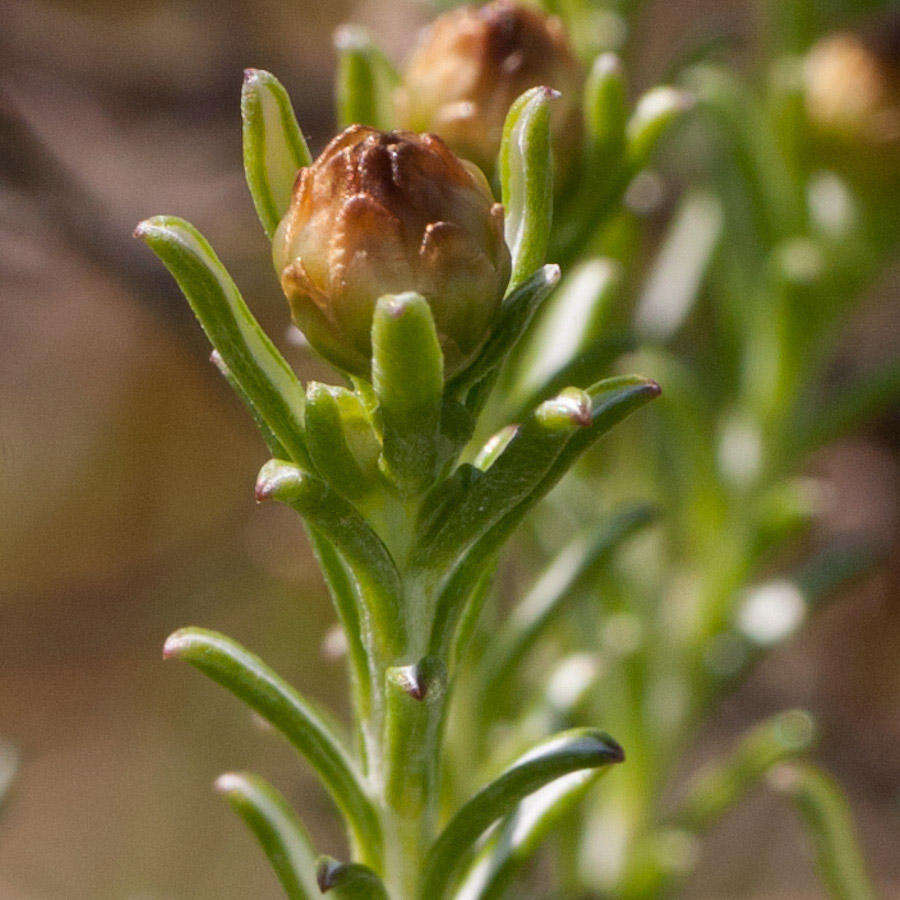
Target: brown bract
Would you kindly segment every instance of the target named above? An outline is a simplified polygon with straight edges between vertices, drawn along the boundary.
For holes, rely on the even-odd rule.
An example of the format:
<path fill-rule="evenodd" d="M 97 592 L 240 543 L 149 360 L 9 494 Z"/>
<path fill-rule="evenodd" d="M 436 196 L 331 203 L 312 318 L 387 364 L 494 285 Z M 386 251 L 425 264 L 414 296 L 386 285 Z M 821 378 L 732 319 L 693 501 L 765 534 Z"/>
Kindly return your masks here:
<path fill-rule="evenodd" d="M 371 361 L 371 327 L 375 303 L 381 295 L 412 291 L 422 294 L 430 305 L 445 358 L 445 377 L 453 374 L 479 349 L 495 320 L 510 273 L 510 255 L 503 238 L 503 209 L 494 200 L 482 172 L 458 159 L 436 135 L 386 132 L 355 124 L 336 137 L 312 165 L 299 171 L 290 207 L 275 235 L 272 253 L 296 323 L 319 353 L 347 372 L 369 378 Z"/>
<path fill-rule="evenodd" d="M 570 154 L 580 129 L 579 100 L 582 72 L 559 19 L 510 0 L 497 0 L 483 7 L 468 6 L 457 8 L 436 19 L 425 31 L 406 69 L 396 96 L 398 116 L 406 127 L 437 132 L 456 153 L 476 163 L 489 174 L 494 170 L 506 114 L 516 98 L 530 88 L 544 84 L 563 94 L 553 111 L 554 148 L 559 163 Z"/>

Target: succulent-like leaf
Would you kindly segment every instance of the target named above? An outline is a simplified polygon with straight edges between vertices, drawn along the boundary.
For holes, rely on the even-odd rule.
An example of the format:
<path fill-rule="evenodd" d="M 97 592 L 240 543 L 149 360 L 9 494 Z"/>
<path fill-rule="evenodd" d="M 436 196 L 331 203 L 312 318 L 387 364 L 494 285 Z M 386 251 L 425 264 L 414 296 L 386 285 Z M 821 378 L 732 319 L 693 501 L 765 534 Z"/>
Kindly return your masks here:
<path fill-rule="evenodd" d="M 856 834 L 852 815 L 846 800 L 833 778 L 809 763 L 794 762 L 778 766 L 770 773 L 768 785 L 794 802 L 806 831 L 814 845 L 818 869 L 823 882 L 834 900 L 872 900 L 876 895 L 868 875 Z"/>
<path fill-rule="evenodd" d="M 387 57 L 373 43 L 367 30 L 357 25 L 346 24 L 337 29 L 333 38 L 338 55 L 338 68 L 336 86 L 336 100 L 338 124 L 342 129 L 354 124 L 367 125 L 387 131 L 393 126 L 392 93 L 398 82 L 398 77 Z"/>
<path fill-rule="evenodd" d="M 475 360 L 470 366 L 451 380 L 448 387 L 451 392 L 474 384 L 478 387 L 485 386 L 488 391 L 493 384 L 490 376 L 496 373 L 503 362 L 528 328 L 533 316 L 560 278 L 560 270 L 557 265 L 549 264 L 541 267 L 504 299 L 498 323 Z M 476 416 L 480 405 L 467 400 L 468 405 Z M 485 390 L 480 392 L 484 400 Z"/>
<path fill-rule="evenodd" d="M 512 509 L 483 533 L 467 552 L 455 561 L 438 592 L 430 642 L 431 653 L 436 653 L 454 639 L 456 622 L 472 585 L 481 574 L 484 563 L 500 546 L 538 500 L 542 498 L 560 479 L 584 450 L 625 417 L 660 394 L 659 385 L 653 380 L 637 376 L 622 376 L 602 381 L 588 389 L 586 393 L 590 400 L 587 426 L 574 430 L 543 475 Z"/>
<path fill-rule="evenodd" d="M 390 900 L 381 880 L 373 870 L 364 865 L 356 863 L 343 863 L 328 856 L 320 856 L 317 867 L 317 882 L 321 894 L 327 894 L 339 900 Z"/>
<path fill-rule="evenodd" d="M 386 674 L 385 701 L 384 746 L 387 750 L 384 794 L 389 804 L 404 818 L 422 815 L 430 799 L 434 798 L 439 757 L 438 741 L 441 729 L 443 705 L 439 703 L 447 688 L 447 673 L 442 661 L 429 657 L 415 664 L 388 668 Z"/>
<path fill-rule="evenodd" d="M 508 814 L 525 798 L 559 778 L 580 770 L 593 769 L 624 760 L 623 750 L 607 734 L 591 728 L 577 728 L 554 736 L 542 742 L 521 757 L 465 804 L 453 817 L 433 844 L 426 859 L 420 896 L 424 898 L 440 897 L 450 882 L 456 870 L 483 832 L 498 819 Z"/>
<path fill-rule="evenodd" d="M 814 735 L 813 721 L 807 713 L 799 710 L 792 710 L 777 715 L 753 728 L 727 757 L 712 764 L 695 779 L 675 819 L 678 825 L 696 831 L 705 830 L 738 801 L 777 763 L 805 752 L 811 745 Z"/>
<path fill-rule="evenodd" d="M 256 321 L 224 267 L 208 243 L 192 225 L 176 217 L 158 216 L 138 224 L 135 234 L 149 246 L 175 278 L 213 346 L 218 352 L 230 375 L 240 387 L 243 397 L 294 461 L 308 463 L 302 424 L 304 394 L 302 386 L 288 364 Z"/>
<path fill-rule="evenodd" d="M 487 470 L 477 475 L 453 507 L 445 511 L 439 529 L 420 546 L 416 556 L 430 567 L 442 568 L 468 550 L 472 544 L 523 500 L 541 480 L 575 431 L 591 424 L 590 399 L 583 391 L 568 389 L 556 397 L 541 404 L 516 431 L 500 455 Z"/>
<path fill-rule="evenodd" d="M 500 826 L 477 856 L 454 895 L 454 900 L 498 900 L 503 897 L 517 871 L 530 859 L 551 831 L 583 798 L 606 769 L 587 769 L 564 775 L 524 799 Z"/>
<path fill-rule="evenodd" d="M 683 113 L 690 109 L 694 99 L 684 91 L 668 86 L 657 86 L 649 90 L 638 99 L 635 109 L 628 121 L 626 128 L 627 152 L 631 165 L 636 169 L 646 165 L 664 133 L 674 124 Z"/>
<path fill-rule="evenodd" d="M 355 427 L 355 423 L 347 421 L 346 407 L 351 404 L 357 408 L 362 419 L 362 407 L 357 397 L 345 388 L 312 382 L 307 385 L 305 413 L 305 425 L 307 446 L 313 465 L 332 488 L 354 502 L 360 502 L 377 484 L 378 470 L 372 463 L 364 470 L 365 462 L 374 463 L 374 460 L 360 461 L 350 444 L 352 437 L 348 432 L 348 427 Z M 372 446 L 377 446 L 377 439 L 372 428 L 368 424 Z"/>
<path fill-rule="evenodd" d="M 352 573 L 381 650 L 389 655 L 402 650 L 404 643 L 404 628 L 400 608 L 403 590 L 400 576 L 389 552 L 381 540 L 351 504 L 315 476 L 295 465 L 281 460 L 270 460 L 260 471 L 256 485 L 256 496 L 259 501 L 274 499 L 290 506 L 303 516 L 311 526 L 333 544 Z"/>
<path fill-rule="evenodd" d="M 287 93 L 278 80 L 267 71 L 255 69 L 245 69 L 241 100 L 241 110 L 243 129 L 243 155 L 246 180 L 259 218 L 267 236 L 271 240 L 280 221 L 288 209 L 296 176 L 300 168 L 310 165 L 311 156 Z"/>
<path fill-rule="evenodd" d="M 622 63 L 614 53 L 605 52 L 598 55 L 594 60 L 585 85 L 583 98 L 585 133 L 585 164 L 599 174 L 601 169 L 615 164 L 624 147 L 627 112 L 627 89 Z"/>
<path fill-rule="evenodd" d="M 512 291 L 529 278 L 543 263 L 546 255 L 552 218 L 553 190 L 553 165 L 550 132 L 550 102 L 560 94 L 547 87 L 535 87 L 525 92 L 512 104 L 505 120 L 499 158 L 499 167 L 503 202 L 505 210 L 505 234 L 512 258 L 512 271 L 508 290 Z"/>
<path fill-rule="evenodd" d="M 609 360 L 611 349 L 606 341 L 613 312 L 621 297 L 624 280 L 622 267 L 614 260 L 595 258 L 582 263 L 569 272 L 559 288 L 541 309 L 534 327 L 530 330 L 515 358 L 510 376 L 509 405 L 517 409 L 536 403 L 566 384 L 580 384 L 573 377 L 566 378 L 580 362 L 583 371 L 586 354 L 592 354 L 599 364 L 604 357 Z M 592 385 L 604 372 L 597 372 L 595 377 L 579 382 L 583 386 Z"/>
<path fill-rule="evenodd" d="M 432 483 L 438 463 L 438 447 L 443 387 L 443 357 L 430 307 L 426 300 L 418 294 L 410 293 L 380 297 L 375 310 L 372 329 L 372 384 L 379 401 L 378 418 L 382 430 L 384 459 L 389 470 L 401 486 L 408 488 L 421 487 Z"/>
<path fill-rule="evenodd" d="M 216 788 L 225 798 L 254 834 L 269 860 L 289 900 L 314 900 L 320 894 L 315 876 L 317 856 L 311 844 L 308 834 L 294 811 L 281 794 L 259 775 L 229 772 L 220 776 L 215 783 Z"/>
<path fill-rule="evenodd" d="M 360 852 L 368 859 L 379 859 L 381 846 L 381 833 L 377 814 L 365 791 L 354 763 L 344 751 L 341 740 L 332 734 L 320 714 L 289 685 L 256 656 L 226 636 L 206 629 L 186 628 L 174 632 L 165 643 L 164 656 L 186 661 L 229 690 L 279 730 L 309 762 L 345 816 Z"/>

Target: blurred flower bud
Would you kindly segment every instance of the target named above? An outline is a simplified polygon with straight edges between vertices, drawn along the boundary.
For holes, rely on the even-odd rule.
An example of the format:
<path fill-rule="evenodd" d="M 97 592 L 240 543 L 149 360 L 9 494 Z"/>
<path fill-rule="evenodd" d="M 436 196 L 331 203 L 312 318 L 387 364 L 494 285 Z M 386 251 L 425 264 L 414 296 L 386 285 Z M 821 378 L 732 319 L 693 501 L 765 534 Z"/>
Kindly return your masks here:
<path fill-rule="evenodd" d="M 397 93 L 398 116 L 407 128 L 437 132 L 457 154 L 476 162 L 487 174 L 494 171 L 506 114 L 516 98 L 529 88 L 545 84 L 563 94 L 553 113 L 552 127 L 558 164 L 571 154 L 580 124 L 581 68 L 573 53 L 560 20 L 512 0 L 497 0 L 483 7 L 463 6 L 442 15 L 427 28 L 405 71 L 402 84 Z"/>
<path fill-rule="evenodd" d="M 846 137 L 876 144 L 896 143 L 900 138 L 900 60 L 897 47 L 900 22 L 900 17 L 886 26 L 882 25 L 871 39 L 848 31 L 827 36 L 814 46 L 807 56 L 804 67 L 806 103 L 810 118 L 821 129 Z"/>
<path fill-rule="evenodd" d="M 445 360 L 445 377 L 452 375 L 478 351 L 494 322 L 510 273 L 510 257 L 503 235 L 503 208 L 494 202 L 487 182 L 478 168 L 456 157 L 435 135 L 380 131 L 355 124 L 333 139 L 313 165 L 300 170 L 287 213 L 273 239 L 273 257 L 295 321 L 314 348 L 334 364 L 355 375 L 370 378 L 372 320 L 376 299 L 384 295 L 415 290 L 429 302 Z"/>

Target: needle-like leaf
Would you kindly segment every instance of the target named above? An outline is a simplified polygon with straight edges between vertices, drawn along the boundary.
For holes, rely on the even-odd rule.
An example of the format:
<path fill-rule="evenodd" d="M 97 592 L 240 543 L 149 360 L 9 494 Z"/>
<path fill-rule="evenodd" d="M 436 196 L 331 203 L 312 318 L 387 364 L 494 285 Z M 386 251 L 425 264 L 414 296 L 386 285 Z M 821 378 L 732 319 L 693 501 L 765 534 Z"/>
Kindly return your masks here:
<path fill-rule="evenodd" d="M 226 636 L 206 629 L 186 628 L 173 633 L 165 643 L 164 656 L 188 662 L 230 691 L 278 729 L 309 762 L 345 816 L 358 849 L 368 861 L 380 859 L 381 833 L 377 814 L 364 789 L 354 763 L 343 749 L 341 740 L 333 735 L 319 714 L 289 685 L 256 656 Z"/>
<path fill-rule="evenodd" d="M 338 123 L 342 129 L 354 124 L 362 124 L 388 131 L 393 125 L 392 94 L 399 77 L 383 52 L 374 45 L 368 32 L 358 25 L 346 24 L 337 29 L 334 36 L 334 42 L 338 55 L 338 68 L 336 84 L 336 99 Z"/>
<path fill-rule="evenodd" d="M 328 894 L 339 900 L 388 900 L 388 895 L 381 880 L 375 872 L 366 866 L 356 863 L 343 863 L 329 856 L 320 856 L 317 867 L 317 882 L 321 894 Z"/>
<path fill-rule="evenodd" d="M 215 784 L 216 788 L 227 800 L 231 806 L 253 832 L 269 860 L 289 900 L 314 900 L 319 893 L 315 875 L 317 856 L 311 844 L 308 834 L 294 811 L 281 794 L 260 776 L 247 773 L 230 773 L 220 775 Z"/>
<path fill-rule="evenodd" d="M 503 202 L 506 214 L 505 234 L 512 258 L 512 271 L 508 291 L 512 291 L 529 278 L 544 261 L 548 244 L 552 214 L 553 192 L 553 165 L 550 134 L 550 102 L 560 95 L 549 87 L 534 87 L 521 95 L 510 107 L 504 126 L 499 158 L 499 167 Z"/>
<path fill-rule="evenodd" d="M 768 780 L 772 788 L 793 800 L 806 830 L 814 845 L 819 873 L 833 900 L 872 900 L 876 895 L 867 873 L 848 804 L 839 787 L 830 776 L 811 764 L 797 762 L 780 765 L 771 772 Z"/>
<path fill-rule="evenodd" d="M 551 831 L 580 801 L 606 769 L 586 769 L 562 776 L 524 799 L 500 826 L 477 857 L 454 895 L 454 900 L 497 900 L 503 896 L 516 873 L 533 855 Z"/>
<path fill-rule="evenodd" d="M 241 100 L 241 111 L 243 127 L 243 157 L 246 180 L 259 218 L 267 236 L 271 240 L 280 221 L 288 209 L 295 180 L 300 168 L 310 165 L 311 156 L 287 93 L 278 80 L 267 71 L 255 69 L 245 69 Z"/>
<path fill-rule="evenodd" d="M 230 376 L 240 387 L 242 396 L 295 461 L 309 463 L 304 441 L 302 421 L 304 394 L 302 386 L 288 364 L 256 321 L 224 267 L 206 240 L 192 225 L 177 217 L 159 216 L 144 221 L 137 226 L 134 234 L 149 246 L 175 278 L 213 346 L 218 352 Z"/>
<path fill-rule="evenodd" d="M 738 801 L 777 763 L 809 750 L 814 736 L 814 727 L 811 717 L 801 710 L 792 710 L 777 715 L 753 728 L 726 758 L 714 763 L 696 778 L 674 819 L 676 824 L 694 831 L 705 830 Z"/>
<path fill-rule="evenodd" d="M 438 447 L 443 385 L 443 357 L 430 307 L 425 299 L 417 293 L 382 296 L 377 302 L 372 325 L 372 384 L 379 401 L 378 415 L 383 437 L 384 459 L 388 469 L 400 485 L 406 488 L 422 487 L 433 481 L 438 461 Z"/>
<path fill-rule="evenodd" d="M 261 501 L 272 499 L 285 503 L 302 515 L 313 528 L 330 540 L 352 572 L 380 649 L 388 655 L 401 651 L 404 645 L 404 629 L 400 608 L 403 590 L 399 573 L 389 552 L 381 540 L 352 505 L 317 477 L 297 466 L 281 460 L 270 460 L 260 471 L 256 485 L 256 498 Z"/>
<path fill-rule="evenodd" d="M 463 806 L 450 821 L 430 849 L 425 863 L 420 898 L 442 897 L 456 870 L 481 834 L 496 820 L 508 814 L 525 798 L 559 778 L 580 770 L 593 769 L 624 760 L 623 750 L 607 734 L 591 728 L 577 728 L 559 734 L 542 742 L 520 758 Z"/>

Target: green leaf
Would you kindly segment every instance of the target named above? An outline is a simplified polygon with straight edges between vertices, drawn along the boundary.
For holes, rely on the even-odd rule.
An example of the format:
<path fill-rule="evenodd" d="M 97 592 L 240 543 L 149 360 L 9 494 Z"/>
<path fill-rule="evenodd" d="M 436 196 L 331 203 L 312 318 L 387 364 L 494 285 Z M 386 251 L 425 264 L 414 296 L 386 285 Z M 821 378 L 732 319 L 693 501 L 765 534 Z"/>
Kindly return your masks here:
<path fill-rule="evenodd" d="M 443 661 L 427 656 L 419 663 L 389 668 L 386 673 L 384 738 L 383 745 L 386 750 L 384 795 L 393 809 L 406 819 L 422 816 L 430 801 L 434 800 L 437 788 L 437 769 L 440 757 L 439 741 L 444 705 L 440 702 L 447 689 L 447 674 Z"/>
<path fill-rule="evenodd" d="M 523 93 L 512 105 L 505 120 L 499 158 L 502 199 L 505 210 L 505 236 L 512 258 L 512 269 L 508 292 L 512 291 L 529 278 L 545 260 L 552 218 L 553 186 L 553 166 L 550 133 L 550 102 L 560 94 L 548 87 L 535 87 Z"/>
<path fill-rule="evenodd" d="M 448 385 L 448 392 L 458 391 L 479 382 L 489 389 L 493 384 L 492 376 L 496 374 L 504 360 L 511 352 L 527 329 L 535 313 L 560 279 L 560 270 L 558 266 L 550 264 L 543 266 L 504 299 L 498 322 L 484 346 L 472 364 L 453 378 Z M 467 401 L 468 406 L 478 406 Z"/>
<path fill-rule="evenodd" d="M 19 765 L 19 757 L 15 748 L 11 745 L 4 741 L 0 740 L 0 807 L 1 809 L 9 793 L 16 776 Z"/>
<path fill-rule="evenodd" d="M 404 645 L 404 629 L 400 608 L 403 592 L 401 579 L 390 553 L 381 540 L 352 505 L 318 478 L 299 467 L 281 460 L 270 460 L 260 471 L 256 485 L 256 498 L 260 501 L 274 499 L 290 506 L 303 516 L 311 526 L 331 541 L 353 574 L 381 651 L 390 656 L 401 651 Z"/>
<path fill-rule="evenodd" d="M 247 68 L 244 73 L 241 101 L 244 170 L 247 182 L 258 216 L 267 236 L 271 240 L 280 221 L 289 207 L 294 183 L 299 169 L 310 165 L 312 161 L 308 147 L 298 124 L 288 95 L 278 80 L 267 71 Z"/>
<path fill-rule="evenodd" d="M 372 682 L 368 654 L 364 644 L 359 605 L 360 601 L 353 584 L 353 577 L 345 565 L 340 555 L 330 542 L 315 529 L 307 526 L 312 547 L 327 585 L 347 642 L 355 700 L 360 719 L 366 719 L 371 711 L 372 697 Z"/>
<path fill-rule="evenodd" d="M 495 649 L 484 665 L 482 704 L 491 709 L 501 685 L 510 678 L 516 667 L 539 638 L 557 618 L 567 605 L 576 599 L 580 588 L 610 557 L 626 540 L 653 520 L 656 510 L 648 504 L 638 504 L 625 509 L 589 533 L 579 535 L 553 559 L 522 601 L 512 611 L 505 622 Z"/>
<path fill-rule="evenodd" d="M 814 739 L 814 723 L 808 713 L 800 710 L 792 710 L 777 715 L 753 728 L 738 744 L 725 759 L 716 761 L 694 779 L 675 818 L 676 824 L 696 832 L 707 829 L 746 794 L 776 763 L 806 752 Z"/>
<path fill-rule="evenodd" d="M 501 453 L 488 469 L 474 476 L 466 491 L 460 495 L 456 504 L 445 511 L 436 531 L 421 542 L 415 558 L 428 567 L 440 569 L 459 557 L 535 488 L 575 431 L 590 426 L 590 399 L 582 390 L 569 389 L 540 405 L 516 431 Z"/>
<path fill-rule="evenodd" d="M 669 86 L 657 86 L 649 90 L 639 98 L 626 127 L 627 151 L 629 162 L 635 171 L 646 165 L 663 136 L 671 127 L 693 104 L 693 98 L 685 92 Z"/>
<path fill-rule="evenodd" d="M 280 731 L 309 762 L 345 816 L 358 848 L 366 860 L 380 859 L 381 835 L 377 814 L 366 793 L 354 764 L 342 747 L 342 741 L 333 735 L 319 714 L 289 685 L 256 656 L 226 636 L 206 629 L 184 628 L 173 633 L 164 644 L 164 658 L 176 658 L 188 662 L 234 694 Z"/>
<path fill-rule="evenodd" d="M 213 350 L 210 359 L 231 387 L 247 407 L 270 452 L 277 458 L 286 458 L 290 455 L 269 427 L 223 360 L 218 350 Z"/>
<path fill-rule="evenodd" d="M 441 897 L 456 870 L 481 834 L 496 820 L 508 814 L 526 797 L 561 777 L 580 770 L 593 769 L 624 760 L 623 749 L 604 733 L 592 728 L 577 728 L 556 735 L 542 742 L 520 758 L 465 804 L 453 817 L 430 849 L 426 859 L 420 897 L 425 898 Z"/>
<path fill-rule="evenodd" d="M 543 475 L 510 511 L 484 532 L 465 554 L 455 560 L 437 594 L 430 643 L 431 653 L 437 653 L 453 641 L 456 620 L 472 585 L 480 576 L 484 562 L 498 549 L 531 508 L 556 484 L 584 450 L 625 417 L 660 394 L 660 388 L 653 380 L 637 376 L 620 376 L 594 384 L 586 393 L 590 400 L 589 424 L 574 431 Z M 493 471 L 493 465 L 485 475 Z"/>
<path fill-rule="evenodd" d="M 307 833 L 294 811 L 281 794 L 260 776 L 247 773 L 225 773 L 217 779 L 215 786 L 255 835 L 269 860 L 289 900 L 314 900 L 319 894 L 315 876 L 316 856 Z"/>
<path fill-rule="evenodd" d="M 814 844 L 818 869 L 823 882 L 833 900 L 873 900 L 876 895 L 867 873 L 849 806 L 838 785 L 830 776 L 808 763 L 787 763 L 775 768 L 769 775 L 769 786 L 793 801 L 808 834 Z"/>
<path fill-rule="evenodd" d="M 407 489 L 423 488 L 432 482 L 438 465 L 438 449 L 443 387 L 443 357 L 430 307 L 425 299 L 415 292 L 380 297 L 375 308 L 372 329 L 372 384 L 379 402 L 378 419 L 382 431 L 384 460 L 389 471 L 401 486 Z"/>
<path fill-rule="evenodd" d="M 158 216 L 138 224 L 135 234 L 149 246 L 175 278 L 213 346 L 218 352 L 231 377 L 240 387 L 242 396 L 294 461 L 308 463 L 302 424 L 304 397 L 303 388 L 288 364 L 259 325 L 246 305 L 234 283 L 208 243 L 192 225 L 176 217 Z"/>
<path fill-rule="evenodd" d="M 399 79 L 387 57 L 372 43 L 369 33 L 362 27 L 348 24 L 340 27 L 335 33 L 334 41 L 338 54 L 338 69 L 336 83 L 336 101 L 339 127 L 343 129 L 354 124 L 368 125 L 383 130 L 389 130 L 393 125 L 392 95 Z"/>
<path fill-rule="evenodd" d="M 329 894 L 339 900 L 351 900 L 356 897 L 360 900 L 390 900 L 381 880 L 375 872 L 366 866 L 356 863 L 343 863 L 328 856 L 320 856 L 317 868 L 317 882 L 321 894 Z"/>
<path fill-rule="evenodd" d="M 585 354 L 600 349 L 598 364 L 604 356 L 609 362 L 610 344 L 605 342 L 613 314 L 622 297 L 624 274 L 621 266 L 614 260 L 595 258 L 582 263 L 569 272 L 557 291 L 541 308 L 534 326 L 529 332 L 515 358 L 510 378 L 510 405 L 518 409 L 537 402 L 566 384 L 579 384 L 572 377 L 566 378 L 580 361 L 584 370 Z M 581 383 L 587 385 L 597 381 L 595 377 Z"/>
<path fill-rule="evenodd" d="M 627 112 L 627 87 L 621 61 L 614 53 L 604 52 L 595 57 L 585 85 L 583 98 L 585 133 L 585 150 L 586 164 L 598 174 L 603 174 L 602 170 L 617 165 L 624 147 Z"/>
<path fill-rule="evenodd" d="M 359 502 L 372 492 L 378 483 L 378 472 L 374 458 L 360 460 L 351 445 L 351 439 L 357 446 L 367 437 L 359 433 L 365 429 L 369 431 L 367 442 L 377 455 L 378 449 L 377 438 L 356 395 L 342 387 L 311 382 L 307 385 L 305 420 L 307 446 L 313 465 L 330 486 L 353 502 Z"/>
<path fill-rule="evenodd" d="M 549 834 L 559 823 L 584 797 L 606 769 L 586 769 L 562 776 L 524 799 L 501 825 L 476 858 L 454 896 L 455 900 L 498 900 L 506 895 L 506 891 L 516 873 L 534 854 Z"/>

